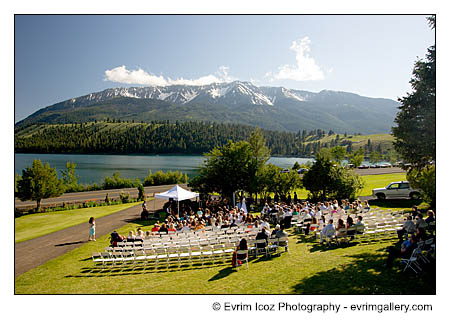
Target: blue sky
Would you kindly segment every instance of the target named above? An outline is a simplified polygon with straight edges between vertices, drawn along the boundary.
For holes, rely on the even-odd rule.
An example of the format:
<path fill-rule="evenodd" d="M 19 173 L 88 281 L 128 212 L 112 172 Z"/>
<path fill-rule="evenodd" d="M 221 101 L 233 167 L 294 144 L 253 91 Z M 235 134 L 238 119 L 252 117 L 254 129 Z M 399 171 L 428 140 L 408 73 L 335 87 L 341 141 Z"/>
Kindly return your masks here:
<path fill-rule="evenodd" d="M 203 84 L 215 81 L 243 80 L 253 82 L 257 85 L 278 86 L 317 92 L 324 89 L 346 91 L 366 96 L 396 99 L 410 90 L 409 83 L 414 61 L 425 56 L 427 47 L 435 43 L 435 34 L 428 26 L 424 15 L 290 15 L 274 16 L 240 15 L 236 16 L 218 15 L 209 16 L 189 15 L 107 16 L 91 15 L 33 16 L 17 15 L 15 19 L 15 122 L 19 121 L 41 108 L 64 100 L 113 87 L 179 84 Z"/>

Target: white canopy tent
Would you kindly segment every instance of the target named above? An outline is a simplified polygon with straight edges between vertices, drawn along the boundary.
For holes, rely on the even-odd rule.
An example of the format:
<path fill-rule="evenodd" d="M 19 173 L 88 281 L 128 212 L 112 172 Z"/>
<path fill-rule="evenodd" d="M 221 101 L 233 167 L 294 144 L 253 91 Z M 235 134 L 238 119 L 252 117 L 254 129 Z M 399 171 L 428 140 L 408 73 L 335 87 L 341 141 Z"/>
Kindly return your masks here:
<path fill-rule="evenodd" d="M 156 194 L 155 193 L 155 198 L 166 199 L 172 199 L 177 201 L 178 203 L 178 213 L 179 211 L 179 201 L 190 199 L 194 198 L 199 197 L 199 193 L 193 192 L 190 191 L 183 188 L 178 185 L 175 185 L 174 187 L 167 191 Z"/>

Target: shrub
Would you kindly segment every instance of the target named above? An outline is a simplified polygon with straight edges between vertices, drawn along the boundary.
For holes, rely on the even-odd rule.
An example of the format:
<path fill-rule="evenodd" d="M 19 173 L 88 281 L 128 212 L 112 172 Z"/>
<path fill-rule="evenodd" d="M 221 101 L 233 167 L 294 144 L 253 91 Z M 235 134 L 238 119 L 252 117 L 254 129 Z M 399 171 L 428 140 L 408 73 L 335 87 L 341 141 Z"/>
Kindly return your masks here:
<path fill-rule="evenodd" d="M 121 192 L 120 195 L 120 200 L 122 203 L 126 203 L 130 202 L 129 198 L 129 194 L 124 192 Z"/>
<path fill-rule="evenodd" d="M 143 184 L 144 186 L 161 185 L 169 184 L 186 183 L 188 182 L 188 178 L 187 174 L 183 174 L 182 172 L 176 171 L 170 171 L 170 170 L 166 173 L 160 170 L 153 174 L 152 173 L 150 169 L 148 174 L 144 180 Z"/>

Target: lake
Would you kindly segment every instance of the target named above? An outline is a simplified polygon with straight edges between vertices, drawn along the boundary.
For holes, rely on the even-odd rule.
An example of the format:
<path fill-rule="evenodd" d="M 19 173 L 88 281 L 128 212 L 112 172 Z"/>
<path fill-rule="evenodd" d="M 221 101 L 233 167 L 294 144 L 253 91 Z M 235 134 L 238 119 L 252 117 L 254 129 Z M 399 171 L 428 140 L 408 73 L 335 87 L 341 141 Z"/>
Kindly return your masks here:
<path fill-rule="evenodd" d="M 119 172 L 122 178 L 138 178 L 142 180 L 145 178 L 150 170 L 154 173 L 160 170 L 166 172 L 170 170 L 174 171 L 177 170 L 184 173 L 188 173 L 189 179 L 198 174 L 199 167 L 205 159 L 203 156 L 195 155 L 87 155 L 65 154 L 15 154 L 15 174 L 22 175 L 22 170 L 31 165 L 34 159 L 40 159 L 43 163 L 48 162 L 51 167 L 56 169 L 60 177 L 61 175 L 61 170 L 65 170 L 67 160 L 76 164 L 76 170 L 75 174 L 79 177 L 79 183 L 83 184 L 102 183 L 105 177 L 110 176 L 115 172 Z M 296 161 L 300 164 L 314 161 L 314 159 L 308 158 L 284 157 L 271 157 L 268 162 L 283 168 L 289 168 L 293 166 Z"/>

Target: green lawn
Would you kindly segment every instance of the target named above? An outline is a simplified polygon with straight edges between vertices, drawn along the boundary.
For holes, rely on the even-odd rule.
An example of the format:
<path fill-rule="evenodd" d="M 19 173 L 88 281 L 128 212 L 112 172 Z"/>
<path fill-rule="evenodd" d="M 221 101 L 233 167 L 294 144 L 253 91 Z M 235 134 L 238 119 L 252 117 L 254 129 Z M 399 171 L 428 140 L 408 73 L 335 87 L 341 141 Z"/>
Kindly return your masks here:
<path fill-rule="evenodd" d="M 89 221 L 90 216 L 97 219 L 108 215 L 128 208 L 140 203 L 139 201 L 134 203 L 86 208 L 82 208 L 62 211 L 32 214 L 19 217 L 15 219 L 15 243 L 21 242 L 60 230 Z"/>
<path fill-rule="evenodd" d="M 162 268 L 108 268 L 103 271 L 100 267 L 94 268 L 90 253 L 103 250 L 109 243 L 109 236 L 99 237 L 96 242 L 90 242 L 68 253 L 17 277 L 15 281 L 15 294 L 22 294 L 314 294 L 435 294 L 435 278 L 433 268 L 428 276 L 416 276 L 410 273 L 403 273 L 398 262 L 391 268 L 386 268 L 385 263 L 387 254 L 384 249 L 395 242 L 391 241 L 362 245 L 334 247 L 321 246 L 316 242 L 305 240 L 296 234 L 290 233 L 289 242 L 289 251 L 280 257 L 252 259 L 248 270 L 244 267 L 236 271 L 230 267 L 230 263 L 225 264 L 190 266 Z M 131 229 L 141 227 L 145 230 L 151 227 L 150 222 L 137 220 L 119 229 L 119 233 L 125 234 Z"/>
<path fill-rule="evenodd" d="M 364 180 L 365 184 L 364 187 L 359 195 L 362 196 L 368 196 L 372 195 L 372 189 L 376 188 L 385 187 L 392 182 L 406 180 L 406 173 L 393 173 L 391 174 L 369 175 L 361 176 Z M 305 189 L 298 189 L 294 191 L 297 192 L 298 199 L 306 199 L 308 195 L 309 191 Z M 290 197 L 294 198 L 293 197 L 294 192 L 292 192 Z M 274 194 L 271 194 L 272 199 L 274 196 Z"/>
<path fill-rule="evenodd" d="M 406 181 L 406 173 L 393 173 L 391 174 L 369 175 L 362 176 L 365 182 L 365 186 L 359 196 L 368 196 L 372 195 L 372 189 L 378 188 L 385 187 L 392 182 L 399 181 Z"/>

